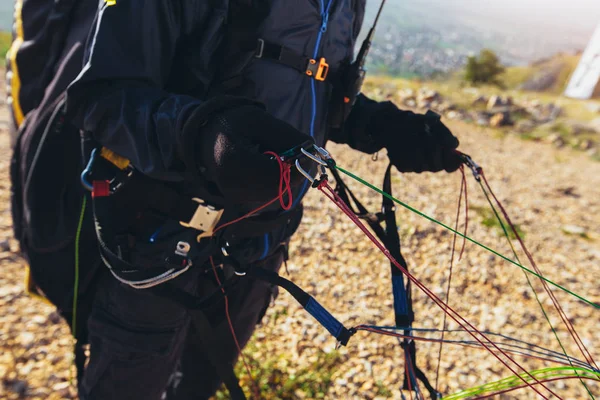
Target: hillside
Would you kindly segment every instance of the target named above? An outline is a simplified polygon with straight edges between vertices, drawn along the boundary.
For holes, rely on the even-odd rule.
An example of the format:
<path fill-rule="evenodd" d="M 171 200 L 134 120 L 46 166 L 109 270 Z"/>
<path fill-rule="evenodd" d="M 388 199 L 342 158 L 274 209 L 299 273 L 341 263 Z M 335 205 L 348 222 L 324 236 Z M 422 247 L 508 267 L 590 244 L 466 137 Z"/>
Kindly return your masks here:
<path fill-rule="evenodd" d="M 563 93 L 572 75 L 580 60 L 580 55 L 557 54 L 558 55 L 537 61 L 527 66 L 509 67 L 500 79 L 508 89 L 522 89 L 526 91 L 543 92 L 559 95 Z"/>

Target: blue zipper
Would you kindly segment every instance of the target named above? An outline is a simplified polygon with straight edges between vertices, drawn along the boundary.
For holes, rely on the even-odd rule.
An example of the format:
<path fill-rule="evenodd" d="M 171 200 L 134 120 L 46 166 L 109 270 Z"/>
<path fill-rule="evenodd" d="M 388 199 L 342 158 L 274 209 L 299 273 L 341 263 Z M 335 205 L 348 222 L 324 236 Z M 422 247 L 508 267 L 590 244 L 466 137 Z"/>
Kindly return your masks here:
<path fill-rule="evenodd" d="M 333 0 L 328 0 L 326 7 L 324 1 L 325 0 L 319 0 L 321 13 L 320 13 L 322 21 L 317 37 L 313 54 L 313 59 L 317 59 L 323 35 L 327 30 L 330 8 Z M 316 84 L 314 79 L 311 79 L 311 88 L 312 110 L 310 129 L 310 136 L 314 138 L 315 134 L 314 130 L 317 112 L 317 107 Z M 308 188 L 309 182 L 306 179 L 299 194 L 293 203 L 292 208 L 296 207 L 298 203 L 302 199 Z M 261 257 L 260 260 L 264 259 L 267 255 L 269 242 L 268 234 L 265 234 L 264 240 L 265 248 Z"/>
<path fill-rule="evenodd" d="M 320 0 L 322 23 L 317 38 L 313 54 L 313 59 L 317 59 L 320 48 L 321 42 L 323 35 L 327 30 L 329 15 L 329 11 L 333 0 L 328 0 L 327 6 L 324 5 L 324 0 Z M 317 112 L 316 83 L 314 79 L 311 79 L 312 108 L 312 112 L 310 128 L 310 133 L 311 137 L 316 136 L 314 131 Z M 295 207 L 302 198 L 308 188 L 309 182 L 307 179 L 304 183 L 299 195 L 294 201 L 293 207 Z"/>

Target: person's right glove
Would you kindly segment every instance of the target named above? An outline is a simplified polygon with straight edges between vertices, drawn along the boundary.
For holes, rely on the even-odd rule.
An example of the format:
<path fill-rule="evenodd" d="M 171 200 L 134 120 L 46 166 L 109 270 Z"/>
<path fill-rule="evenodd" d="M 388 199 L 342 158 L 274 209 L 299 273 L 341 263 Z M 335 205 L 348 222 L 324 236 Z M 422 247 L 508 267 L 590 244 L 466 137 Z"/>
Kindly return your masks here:
<path fill-rule="evenodd" d="M 305 143 L 314 143 L 312 137 L 301 132 L 284 122 L 272 116 L 257 106 L 246 105 L 224 111 L 214 116 L 202 130 L 199 139 L 196 143 L 196 154 L 199 154 L 199 166 L 205 170 L 205 175 L 214 182 L 227 202 L 233 204 L 238 204 L 269 201 L 279 194 L 280 169 L 276 160 L 263 153 L 270 151 L 279 154 Z M 302 183 L 302 176 L 297 172 L 296 168 L 292 168 L 292 186 Z"/>
<path fill-rule="evenodd" d="M 377 148 L 386 147 L 390 161 L 400 172 L 415 172 L 419 173 L 424 171 L 437 172 L 442 170 L 453 172 L 459 168 L 462 162 L 456 150 L 460 142 L 442 122 L 439 115 L 430 111 L 425 114 L 418 114 L 408 111 L 401 110 L 391 103 L 378 103 L 378 108 L 373 114 L 367 129 L 374 143 L 378 144 Z"/>

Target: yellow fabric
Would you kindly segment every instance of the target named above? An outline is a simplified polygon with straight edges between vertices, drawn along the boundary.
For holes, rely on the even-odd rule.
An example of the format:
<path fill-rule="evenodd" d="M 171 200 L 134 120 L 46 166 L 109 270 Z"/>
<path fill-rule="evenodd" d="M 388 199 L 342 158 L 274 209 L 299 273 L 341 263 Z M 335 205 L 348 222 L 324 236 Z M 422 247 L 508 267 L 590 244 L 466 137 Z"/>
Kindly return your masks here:
<path fill-rule="evenodd" d="M 129 160 L 123 157 L 104 147 L 101 150 L 101 156 L 112 163 L 120 169 L 122 170 L 127 168 L 129 166 L 130 162 Z"/>
<path fill-rule="evenodd" d="M 12 102 L 12 108 L 16 123 L 18 127 L 21 125 L 24 119 L 24 115 L 20 103 L 20 94 L 21 82 L 16 58 L 18 51 L 23 43 L 24 37 L 22 18 L 22 12 L 23 0 L 17 0 L 15 6 L 15 12 L 14 16 L 15 24 L 15 34 L 16 36 L 9 50 L 8 57 L 11 67 L 12 76 L 11 81 L 11 89 L 10 87 Z"/>
<path fill-rule="evenodd" d="M 52 306 L 52 303 L 40 292 L 31 275 L 30 268 L 28 265 L 26 269 L 25 282 L 25 290 L 27 294 L 44 302 Z"/>

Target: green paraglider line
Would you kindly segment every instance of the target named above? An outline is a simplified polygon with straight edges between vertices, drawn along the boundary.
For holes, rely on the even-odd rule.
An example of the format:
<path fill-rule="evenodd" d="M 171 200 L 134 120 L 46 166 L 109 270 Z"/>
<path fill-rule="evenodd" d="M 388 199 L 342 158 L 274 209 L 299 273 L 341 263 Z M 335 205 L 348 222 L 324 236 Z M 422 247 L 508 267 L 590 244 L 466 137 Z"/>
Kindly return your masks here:
<path fill-rule="evenodd" d="M 336 165 L 335 166 L 336 169 L 364 185 L 384 196 L 405 208 L 427 219 L 460 236 L 497 256 L 517 266 L 523 270 L 545 281 L 567 293 L 573 296 L 597 309 L 600 309 L 600 305 L 593 302 L 548 279 L 525 267 L 519 263 L 503 255 L 497 251 L 483 244 L 460 232 L 437 220 L 401 201 L 354 174 Z"/>
<path fill-rule="evenodd" d="M 460 400 L 470 397 L 488 394 L 493 394 L 500 391 L 507 391 L 507 389 L 516 389 L 520 387 L 522 380 L 531 381 L 532 379 L 526 374 L 520 374 L 520 377 L 515 376 L 504 378 L 500 380 L 471 388 L 461 391 L 451 395 L 442 397 L 443 400 Z M 571 367 L 553 367 L 530 371 L 529 374 L 541 381 L 548 379 L 568 379 L 573 378 L 588 379 L 596 381 L 600 381 L 600 372 L 585 368 Z"/>

